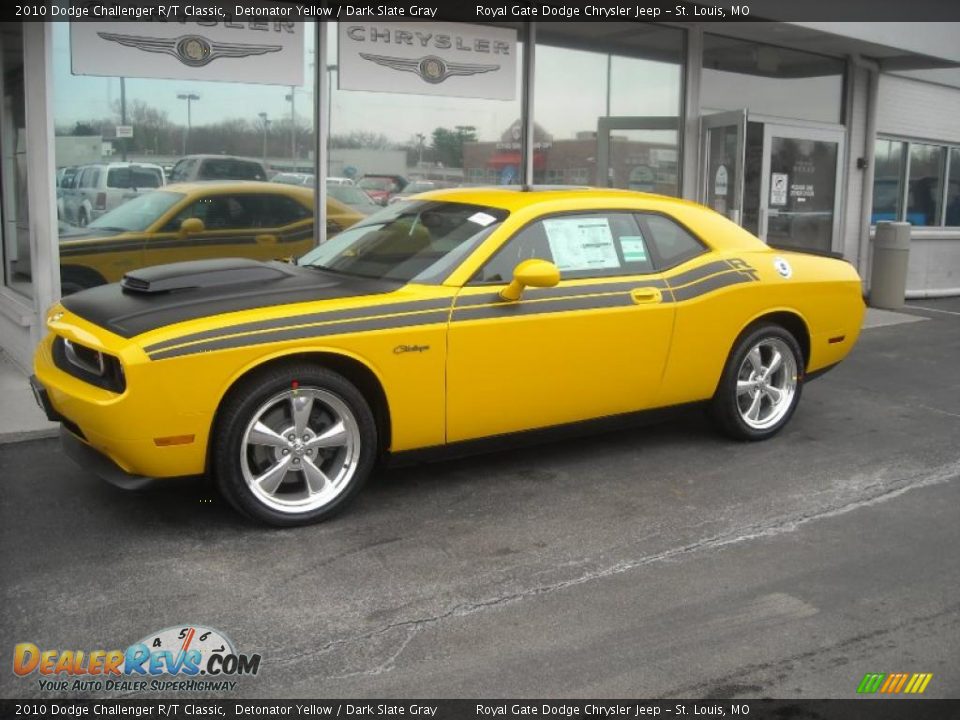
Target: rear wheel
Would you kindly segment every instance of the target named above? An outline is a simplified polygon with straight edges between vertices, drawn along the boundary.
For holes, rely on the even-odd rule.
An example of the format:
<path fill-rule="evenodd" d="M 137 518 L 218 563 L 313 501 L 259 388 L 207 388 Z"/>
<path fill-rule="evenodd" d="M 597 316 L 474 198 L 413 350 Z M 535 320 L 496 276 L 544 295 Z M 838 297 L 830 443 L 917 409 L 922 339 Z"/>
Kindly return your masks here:
<path fill-rule="evenodd" d="M 238 510 L 257 520 L 276 526 L 302 525 L 326 519 L 342 509 L 355 495 L 372 470 L 376 458 L 377 432 L 373 415 L 362 394 L 349 381 L 332 371 L 309 365 L 286 365 L 256 374 L 236 388 L 225 401 L 217 427 L 214 467 L 220 491 Z"/>
<path fill-rule="evenodd" d="M 802 386 L 803 355 L 798 343 L 790 333 L 778 325 L 766 324 L 755 327 L 742 336 L 729 357 L 712 404 L 713 415 L 721 430 L 735 439 L 752 441 L 766 439 L 776 434 L 786 425 L 795 410 L 800 398 Z"/>

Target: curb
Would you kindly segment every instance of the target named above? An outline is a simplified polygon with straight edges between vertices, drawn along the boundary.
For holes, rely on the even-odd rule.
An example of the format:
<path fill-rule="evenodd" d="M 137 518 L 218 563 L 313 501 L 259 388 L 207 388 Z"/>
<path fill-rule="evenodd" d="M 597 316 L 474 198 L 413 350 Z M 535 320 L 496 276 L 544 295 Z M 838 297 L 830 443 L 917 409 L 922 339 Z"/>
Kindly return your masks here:
<path fill-rule="evenodd" d="M 55 438 L 59 436 L 60 432 L 59 426 L 51 428 L 47 428 L 0 434 L 0 446 L 10 444 L 34 440 Z"/>

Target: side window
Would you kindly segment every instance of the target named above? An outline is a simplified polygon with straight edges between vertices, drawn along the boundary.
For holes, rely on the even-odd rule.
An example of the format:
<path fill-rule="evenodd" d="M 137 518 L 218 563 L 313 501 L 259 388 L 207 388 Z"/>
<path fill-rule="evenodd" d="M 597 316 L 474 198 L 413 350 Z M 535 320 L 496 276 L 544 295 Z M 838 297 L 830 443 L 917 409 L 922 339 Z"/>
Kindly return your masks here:
<path fill-rule="evenodd" d="M 82 172 L 80 176 L 79 181 L 76 185 L 80 188 L 92 187 L 93 168 L 85 168 Z"/>
<path fill-rule="evenodd" d="M 256 227 L 276 227 L 288 225 L 312 217 L 312 212 L 293 199 L 282 195 L 257 196 L 260 198 L 258 216 L 253 219 Z"/>
<path fill-rule="evenodd" d="M 177 214 L 163 230 L 170 232 L 178 230 L 183 221 L 189 218 L 196 218 L 202 220 L 206 230 L 220 230 L 241 229 L 251 227 L 251 222 L 246 205 L 240 201 L 244 198 L 227 195 L 215 195 L 202 198 L 191 204 Z"/>
<path fill-rule="evenodd" d="M 94 168 L 92 172 L 92 176 L 90 182 L 90 186 L 95 188 L 99 186 L 100 182 L 101 172 L 99 168 Z"/>
<path fill-rule="evenodd" d="M 581 215 L 562 215 L 537 221 L 527 226 L 508 241 L 480 271 L 474 279 L 479 282 L 509 282 L 518 263 L 530 258 L 544 259 L 556 264 L 561 273 L 561 279 L 604 277 L 652 273 L 654 269 L 646 239 L 634 216 L 628 213 L 592 213 Z"/>
<path fill-rule="evenodd" d="M 640 216 L 648 229 L 655 250 L 661 262 L 662 269 L 667 269 L 677 265 L 701 254 L 706 250 L 702 243 L 678 223 L 661 215 L 648 214 Z"/>

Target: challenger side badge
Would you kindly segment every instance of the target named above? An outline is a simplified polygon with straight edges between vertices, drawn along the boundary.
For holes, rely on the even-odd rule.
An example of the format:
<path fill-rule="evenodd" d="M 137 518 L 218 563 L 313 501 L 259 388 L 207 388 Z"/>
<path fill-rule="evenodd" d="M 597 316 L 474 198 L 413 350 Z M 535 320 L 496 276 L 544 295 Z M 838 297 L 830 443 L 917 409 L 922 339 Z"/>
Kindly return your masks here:
<path fill-rule="evenodd" d="M 787 260 L 782 257 L 778 256 L 773 260 L 774 267 L 778 274 L 785 279 L 789 279 L 792 275 L 792 268 Z"/>

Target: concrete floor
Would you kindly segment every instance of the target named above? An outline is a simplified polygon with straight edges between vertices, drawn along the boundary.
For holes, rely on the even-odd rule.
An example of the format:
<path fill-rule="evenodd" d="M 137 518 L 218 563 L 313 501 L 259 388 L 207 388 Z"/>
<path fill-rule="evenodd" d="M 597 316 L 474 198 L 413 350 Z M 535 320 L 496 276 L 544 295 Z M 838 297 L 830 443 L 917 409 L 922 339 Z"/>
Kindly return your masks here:
<path fill-rule="evenodd" d="M 252 526 L 234 515 L 205 484 L 177 482 L 143 494 L 124 493 L 104 485 L 62 456 L 54 440 L 0 445 L 1 635 L 5 648 L 26 640 L 47 648 L 121 648 L 160 628 L 195 623 L 221 629 L 241 651 L 263 654 L 261 673 L 241 680 L 232 697 L 851 697 L 866 672 L 933 672 L 928 697 L 960 697 L 960 515 L 960 300 L 926 301 L 914 313 L 930 320 L 869 328 L 848 362 L 805 388 L 799 411 L 781 436 L 761 444 L 737 444 L 719 438 L 696 411 L 668 424 L 378 474 L 349 512 L 322 526 L 280 531 Z M 43 696 L 35 681 L 0 672 L 0 697 Z"/>

